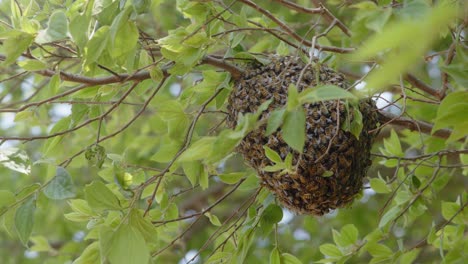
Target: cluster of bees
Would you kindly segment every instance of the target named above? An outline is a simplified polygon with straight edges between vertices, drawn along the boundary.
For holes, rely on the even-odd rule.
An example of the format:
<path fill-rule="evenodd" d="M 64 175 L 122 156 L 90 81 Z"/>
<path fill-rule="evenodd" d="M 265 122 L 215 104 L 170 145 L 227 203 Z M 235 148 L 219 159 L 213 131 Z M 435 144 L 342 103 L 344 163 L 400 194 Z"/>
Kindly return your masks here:
<path fill-rule="evenodd" d="M 353 122 L 353 106 L 345 107 L 346 102 L 339 100 L 317 102 L 303 105 L 306 115 L 306 141 L 303 153 L 296 152 L 286 144 L 282 137 L 280 129 L 268 136 L 265 135 L 266 125 L 261 126 L 248 134 L 239 145 L 237 149 L 244 157 L 247 163 L 257 171 L 263 185 L 272 191 L 283 205 L 294 212 L 304 214 L 322 215 L 332 210 L 349 204 L 362 189 L 363 179 L 370 164 L 370 150 L 375 134 L 369 133 L 377 127 L 377 115 L 375 105 L 371 99 L 362 99 L 358 106 L 363 118 L 363 127 L 359 140 L 349 132 L 342 130 L 343 122 Z M 263 102 L 273 99 L 267 110 L 262 113 L 259 120 L 267 120 L 272 111 L 285 106 L 287 102 L 287 91 L 290 84 L 296 84 L 299 90 L 324 84 L 333 84 L 345 89 L 347 85 L 343 76 L 324 65 L 311 65 L 304 70 L 306 65 L 298 57 L 273 57 L 270 64 L 264 65 L 255 64 L 250 66 L 236 83 L 229 99 L 227 125 L 234 129 L 239 113 L 255 112 Z M 284 159 L 289 153 L 293 153 L 293 164 L 296 168 L 294 172 L 264 172 L 265 167 L 274 164 L 265 156 L 264 145 L 274 150 Z"/>

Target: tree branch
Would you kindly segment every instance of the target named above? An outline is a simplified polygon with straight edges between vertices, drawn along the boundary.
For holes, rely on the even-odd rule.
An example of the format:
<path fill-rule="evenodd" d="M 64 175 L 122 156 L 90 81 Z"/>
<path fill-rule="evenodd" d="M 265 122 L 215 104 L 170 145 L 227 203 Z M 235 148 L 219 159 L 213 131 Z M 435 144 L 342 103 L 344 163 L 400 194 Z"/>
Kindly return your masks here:
<path fill-rule="evenodd" d="M 405 80 L 415 87 L 439 99 L 441 99 L 441 97 L 438 90 L 437 90 L 433 88 L 428 85 L 411 74 L 407 74 L 405 77 Z"/>
<path fill-rule="evenodd" d="M 309 41 L 304 39 L 295 32 L 283 22 L 277 18 L 271 13 L 267 10 L 259 6 L 255 3 L 249 0 L 238 0 L 241 2 L 253 8 L 267 17 L 273 21 L 293 38 L 298 41 L 312 48 L 313 43 Z M 356 50 L 353 48 L 344 48 L 329 46 L 322 46 L 315 43 L 314 48 L 319 49 L 325 51 L 340 53 L 350 53 Z"/>
<path fill-rule="evenodd" d="M 412 131 L 416 131 L 420 132 L 434 136 L 446 139 L 452 134 L 452 130 L 448 129 L 441 129 L 432 134 L 433 125 L 424 121 L 420 121 L 398 116 L 384 111 L 379 111 L 379 121 L 384 123 L 388 122 L 390 124 L 395 125 L 402 126 L 411 130 Z M 464 141 L 464 138 L 460 139 Z"/>
<path fill-rule="evenodd" d="M 274 0 L 277 2 L 289 8 L 298 12 L 306 13 L 311 14 L 320 14 L 330 23 L 334 23 L 335 20 L 336 26 L 338 26 L 346 35 L 351 36 L 351 32 L 346 26 L 343 22 L 342 22 L 327 9 L 322 3 L 318 3 L 319 8 L 309 8 L 298 5 L 295 3 L 285 0 Z"/>

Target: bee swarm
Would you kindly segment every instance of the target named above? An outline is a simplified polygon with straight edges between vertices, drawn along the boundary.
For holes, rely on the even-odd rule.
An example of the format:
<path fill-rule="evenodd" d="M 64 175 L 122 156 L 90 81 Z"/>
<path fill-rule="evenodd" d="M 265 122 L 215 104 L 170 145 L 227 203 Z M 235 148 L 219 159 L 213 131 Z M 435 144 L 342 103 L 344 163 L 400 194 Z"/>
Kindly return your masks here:
<path fill-rule="evenodd" d="M 375 133 L 368 133 L 377 127 L 377 115 L 375 105 L 371 99 L 364 99 L 359 102 L 359 109 L 363 117 L 363 127 L 359 140 L 349 132 L 345 131 L 340 127 L 343 122 L 353 120 L 353 109 L 350 105 L 347 111 L 344 100 L 325 101 L 303 105 L 306 112 L 306 141 L 302 156 L 287 145 L 283 139 L 279 130 L 265 137 L 266 124 L 251 132 L 242 140 L 237 149 L 244 157 L 247 163 L 257 171 L 263 185 L 273 192 L 283 205 L 294 212 L 304 214 L 322 215 L 332 210 L 349 204 L 361 190 L 366 172 L 371 163 L 370 158 L 370 150 Z M 292 83 L 297 85 L 298 78 L 302 76 L 298 87 L 299 92 L 308 87 L 315 87 L 318 78 L 320 84 L 332 84 L 346 89 L 347 85 L 343 75 L 323 65 L 313 65 L 307 68 L 301 75 L 305 65 L 298 57 L 273 57 L 271 63 L 264 65 L 251 65 L 236 82 L 229 98 L 227 125 L 234 129 L 239 113 L 255 112 L 260 105 L 269 99 L 273 99 L 267 110 L 262 113 L 260 120 L 266 120 L 272 111 L 286 105 L 288 86 Z M 278 153 L 284 161 L 288 153 L 293 153 L 293 165 L 298 168 L 294 173 L 268 172 L 263 170 L 266 166 L 274 165 L 265 155 L 263 145 L 267 146 Z M 325 178 L 325 173 L 334 175 Z M 318 67 L 319 73 L 315 74 Z"/>

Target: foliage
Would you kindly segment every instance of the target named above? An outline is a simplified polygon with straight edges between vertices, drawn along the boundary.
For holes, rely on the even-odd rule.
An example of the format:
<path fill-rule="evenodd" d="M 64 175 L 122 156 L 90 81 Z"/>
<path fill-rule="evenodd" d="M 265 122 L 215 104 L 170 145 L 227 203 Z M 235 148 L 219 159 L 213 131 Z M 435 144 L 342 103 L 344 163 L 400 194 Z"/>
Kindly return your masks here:
<path fill-rule="evenodd" d="M 4 0 L 0 5 L 0 263 L 9 263 L 266 263 L 466 263 L 468 248 L 466 239 L 468 155 L 466 147 L 468 104 L 466 2 L 411 0 L 403 1 L 304 1 L 236 1 L 142 0 L 124 1 L 102 0 L 84 1 Z M 234 150 L 240 140 L 258 125 L 266 125 L 268 134 L 280 130 L 286 142 L 295 150 L 302 150 L 306 136 L 302 104 L 338 99 L 352 101 L 361 96 L 373 96 L 377 101 L 381 118 L 381 132 L 373 147 L 373 162 L 363 194 L 350 208 L 340 209 L 323 217 L 295 216 L 280 207 L 270 193 L 262 188 L 253 170 L 246 166 Z M 355 89 L 349 92 L 330 85 L 309 88 L 301 92 L 291 84 L 287 106 L 272 112 L 266 124 L 257 121 L 269 102 L 253 113 L 243 113 L 235 130 L 224 127 L 226 98 L 247 62 L 268 62 L 268 54 L 300 56 L 312 66 L 324 63 L 343 73 Z M 274 151 L 265 146 L 266 156 L 274 163 L 265 170 L 293 171 L 291 155 L 283 159 Z M 364 118 L 357 110 L 358 121 L 344 126 L 358 136 Z"/>

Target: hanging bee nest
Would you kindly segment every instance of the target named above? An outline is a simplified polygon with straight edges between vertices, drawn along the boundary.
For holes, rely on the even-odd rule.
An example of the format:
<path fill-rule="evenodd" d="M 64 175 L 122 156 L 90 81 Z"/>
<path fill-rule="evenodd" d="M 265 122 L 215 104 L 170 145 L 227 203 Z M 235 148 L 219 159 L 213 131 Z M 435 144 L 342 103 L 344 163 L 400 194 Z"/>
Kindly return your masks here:
<path fill-rule="evenodd" d="M 306 141 L 302 155 L 286 144 L 279 130 L 268 136 L 265 135 L 266 125 L 262 125 L 250 133 L 242 140 L 237 149 L 243 156 L 247 163 L 257 171 L 263 185 L 273 192 L 283 205 L 293 211 L 303 214 L 323 215 L 333 209 L 339 208 L 351 203 L 355 197 L 361 190 L 366 172 L 371 163 L 370 152 L 372 141 L 376 134 L 368 133 L 377 127 L 377 117 L 375 103 L 370 99 L 362 99 L 357 106 L 362 115 L 363 127 L 358 139 L 350 132 L 343 130 L 340 124 L 354 120 L 354 106 L 345 107 L 344 100 L 325 101 L 303 105 L 306 113 Z M 236 126 L 239 113 L 254 113 L 263 102 L 272 99 L 268 109 L 261 114 L 260 119 L 267 120 L 272 111 L 286 105 L 288 88 L 291 83 L 295 84 L 301 78 L 298 88 L 299 92 L 308 87 L 315 87 L 318 79 L 321 84 L 333 84 L 346 90 L 347 86 L 343 75 L 323 65 L 319 67 L 320 72 L 316 74 L 317 66 L 308 67 L 301 75 L 305 65 L 298 57 L 273 57 L 271 63 L 264 65 L 251 65 L 236 82 L 229 98 L 227 125 L 232 128 Z M 294 173 L 274 172 L 265 171 L 265 167 L 273 164 L 265 155 L 264 145 L 277 152 L 284 161 L 289 152 L 293 154 L 293 165 L 297 168 Z"/>

